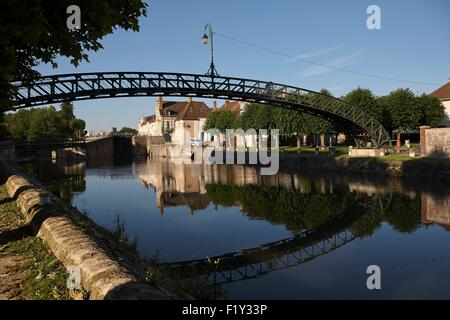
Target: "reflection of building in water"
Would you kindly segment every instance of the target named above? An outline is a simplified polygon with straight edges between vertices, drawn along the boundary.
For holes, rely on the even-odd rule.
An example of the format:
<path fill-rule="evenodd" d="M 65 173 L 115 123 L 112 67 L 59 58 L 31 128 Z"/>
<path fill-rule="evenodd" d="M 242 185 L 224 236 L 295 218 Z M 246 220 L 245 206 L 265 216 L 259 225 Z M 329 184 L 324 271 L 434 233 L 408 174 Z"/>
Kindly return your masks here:
<path fill-rule="evenodd" d="M 237 186 L 254 185 L 295 190 L 301 193 L 315 193 L 356 192 L 373 196 L 377 194 L 389 194 L 396 192 L 407 195 L 412 199 L 417 197 L 417 191 L 405 189 L 402 183 L 396 180 L 380 181 L 376 183 L 372 179 L 366 181 L 360 178 L 345 177 L 341 176 L 330 177 L 317 175 L 313 178 L 299 174 L 285 173 L 280 172 L 276 175 L 268 176 L 260 176 L 258 168 L 240 165 L 222 165 L 188 164 L 179 163 L 170 159 L 147 159 L 146 163 L 135 166 L 133 172 L 148 189 L 149 185 L 155 190 L 157 207 L 163 212 L 165 207 L 180 206 L 184 205 L 188 207 L 191 213 L 195 211 L 205 209 L 210 201 L 206 189 L 207 184 L 232 185 Z M 439 223 L 450 227 L 450 197 L 439 197 L 426 193 L 422 193 L 422 216 L 424 221 Z M 240 206 L 240 203 L 234 203 L 235 206 Z"/>
<path fill-rule="evenodd" d="M 64 172 L 64 176 L 76 176 L 80 175 L 84 176 L 85 174 L 86 164 L 83 160 L 83 162 L 72 162 L 74 163 L 68 162 L 58 162 L 57 164 L 58 168 Z"/>
<path fill-rule="evenodd" d="M 427 192 L 422 192 L 421 197 L 421 209 L 422 219 L 424 223 L 436 223 L 441 225 L 450 231 L 450 196 L 446 195 L 446 196 L 433 195 Z"/>
<path fill-rule="evenodd" d="M 179 164 L 169 160 L 160 160 L 148 159 L 145 165 L 139 166 L 139 172 L 137 172 L 142 183 L 147 187 L 151 186 L 155 189 L 157 206 L 163 214 L 164 207 L 172 206 L 187 205 L 191 212 L 203 209 L 207 207 L 209 203 L 209 199 L 206 190 L 206 185 L 215 183 L 240 185 L 249 184 L 258 184 L 258 178 L 257 169 L 243 166 L 226 166 L 199 164 Z"/>
<path fill-rule="evenodd" d="M 139 171 L 134 173 L 138 175 L 141 181 L 147 188 L 150 186 L 155 190 L 157 207 L 164 213 L 164 207 L 185 205 L 189 207 L 190 211 L 205 209 L 209 203 L 209 199 L 206 190 L 206 185 L 213 184 L 241 186 L 248 185 L 259 185 L 269 187 L 293 189 L 297 190 L 302 193 L 309 193 L 313 191 L 320 193 L 332 193 L 336 187 L 331 180 L 323 177 L 318 177 L 313 180 L 307 177 L 285 173 L 281 173 L 271 176 L 260 176 L 258 168 L 239 165 L 217 165 L 195 164 L 183 164 L 177 163 L 170 159 L 148 159 L 146 163 L 138 166 L 133 169 Z M 240 206 L 239 202 L 234 205 Z"/>
<path fill-rule="evenodd" d="M 140 164 L 134 168 L 134 174 L 139 176 L 140 180 L 148 189 L 149 185 L 155 190 L 157 207 L 164 213 L 164 207 L 185 205 L 189 207 L 191 212 L 204 209 L 208 206 L 209 200 L 206 190 L 206 185 L 211 184 L 232 185 L 236 186 L 255 185 L 296 190 L 301 193 L 329 193 L 354 191 L 371 195 L 388 193 L 397 190 L 403 192 L 401 184 L 381 182 L 354 180 L 348 177 L 328 177 L 318 175 L 312 178 L 298 174 L 286 173 L 281 172 L 276 175 L 268 176 L 260 176 L 258 168 L 241 165 L 223 165 L 189 164 L 178 163 L 171 159 L 147 159 L 146 164 Z M 415 199 L 415 192 L 410 191 L 410 196 Z M 241 205 L 236 202 L 236 206 Z"/>

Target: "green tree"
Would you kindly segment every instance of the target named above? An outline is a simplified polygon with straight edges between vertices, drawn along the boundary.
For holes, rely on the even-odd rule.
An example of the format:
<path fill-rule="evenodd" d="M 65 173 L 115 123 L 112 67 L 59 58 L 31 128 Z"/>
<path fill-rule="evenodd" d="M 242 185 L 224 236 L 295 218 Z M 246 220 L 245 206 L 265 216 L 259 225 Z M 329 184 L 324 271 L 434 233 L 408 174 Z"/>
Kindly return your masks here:
<path fill-rule="evenodd" d="M 272 113 L 273 119 L 275 123 L 275 127 L 279 130 L 280 134 L 289 137 L 296 136 L 297 142 L 297 147 L 300 148 L 301 147 L 302 135 L 307 134 L 308 130 L 306 123 L 305 114 L 296 110 L 289 109 L 277 107 L 274 107 Z"/>
<path fill-rule="evenodd" d="M 422 110 L 422 116 L 419 123 L 421 125 L 427 125 L 432 127 L 436 127 L 439 123 L 445 116 L 445 108 L 439 100 L 435 97 L 428 95 L 424 94 L 416 98 L 420 109 Z"/>
<path fill-rule="evenodd" d="M 267 105 L 254 103 L 250 103 L 245 106 L 245 110 L 241 114 L 239 120 L 239 125 L 243 130 L 253 129 L 257 130 L 262 129 L 270 129 L 275 128 L 275 122 L 273 118 L 273 107 Z"/>
<path fill-rule="evenodd" d="M 246 105 L 244 112 L 242 112 L 239 118 L 238 126 L 244 130 L 253 129 L 257 131 L 257 132 L 262 129 L 270 130 L 272 129 L 276 129 L 276 125 L 275 120 L 273 116 L 273 107 L 268 105 L 253 103 L 251 103 Z M 256 137 L 257 138 L 256 145 L 259 149 L 260 141 L 260 137 L 258 133 Z"/>
<path fill-rule="evenodd" d="M 377 99 L 370 89 L 364 89 L 359 87 L 351 91 L 345 95 L 343 100 L 350 104 L 350 105 L 354 106 L 363 111 L 377 120 L 380 121 L 382 116 L 382 110 L 381 106 L 377 103 Z"/>
<path fill-rule="evenodd" d="M 117 0 L 113 1 L 103 0 L 61 0 L 57 1 L 41 0 L 26 0 L 22 1 L 2 1 L 0 13 L 1 26 L 0 34 L 0 122 L 4 122 L 2 112 L 10 106 L 11 97 L 10 82 L 14 80 L 30 80 L 39 74 L 34 68 L 41 63 L 51 63 L 55 68 L 58 55 L 69 58 L 72 64 L 77 65 L 83 60 L 88 61 L 87 51 L 96 51 L 102 48 L 100 40 L 107 35 L 120 28 L 135 31 L 139 30 L 139 18 L 147 14 L 145 0 Z M 77 30 L 68 30 L 66 23 L 68 16 L 66 12 L 68 5 L 78 5 L 81 9 L 81 28 Z"/>
<path fill-rule="evenodd" d="M 381 111 L 381 122 L 384 128 L 392 135 L 392 132 L 395 128 L 391 115 L 389 105 L 389 100 L 388 96 L 379 96 L 381 97 L 377 97 L 377 103 L 380 107 Z"/>
<path fill-rule="evenodd" d="M 27 133 L 27 141 L 32 142 L 57 140 L 61 138 L 61 134 L 64 130 L 60 116 L 56 110 L 53 106 L 48 108 L 44 108 L 36 109 L 32 112 L 30 120 L 29 127 Z"/>
<path fill-rule="evenodd" d="M 62 119 L 69 121 L 73 119 L 75 119 L 73 103 L 71 102 L 66 102 L 68 101 L 61 103 L 61 108 L 60 113 L 62 117 Z"/>
<path fill-rule="evenodd" d="M 126 127 L 122 127 L 119 131 L 119 133 L 129 135 L 136 135 L 138 134 L 138 130 L 134 129 L 135 128 Z"/>
<path fill-rule="evenodd" d="M 390 121 L 392 121 L 392 127 L 396 129 L 397 133 L 397 146 L 400 146 L 400 135 L 402 131 L 410 129 L 415 129 L 419 126 L 422 115 L 422 110 L 413 92 L 409 89 L 399 89 L 392 92 L 387 96 L 381 100 L 387 113 L 389 114 Z"/>
<path fill-rule="evenodd" d="M 335 132 L 335 123 L 321 117 L 308 114 L 305 114 L 304 119 L 305 117 L 306 127 L 311 134 L 316 134 L 320 135 L 321 145 L 324 146 L 325 144 L 325 134 Z M 322 89 L 319 94 L 315 93 L 308 93 L 307 97 L 319 104 L 323 102 L 320 100 L 328 100 L 328 97 L 333 97 L 330 91 L 326 89 Z"/>
<path fill-rule="evenodd" d="M 204 129 L 207 130 L 212 129 L 216 129 L 223 133 L 225 133 L 227 129 L 236 129 L 238 124 L 237 119 L 231 111 L 218 109 L 212 112 L 207 119 L 205 123 Z"/>
<path fill-rule="evenodd" d="M 73 103 L 71 102 L 64 102 L 62 103 L 61 104 L 61 108 L 59 112 L 61 119 L 63 128 L 62 130 L 62 134 L 64 138 L 68 138 L 73 137 L 73 130 L 71 127 L 71 121 L 75 119 Z"/>
<path fill-rule="evenodd" d="M 42 108 L 25 110 L 21 110 L 13 114 L 7 114 L 5 120 L 6 126 L 11 138 L 15 141 L 22 142 L 26 141 L 30 142 L 63 140 L 69 138 L 82 138 L 84 135 L 85 122 L 82 120 L 74 117 L 69 121 L 63 117 L 64 113 L 56 111 L 55 107 L 51 106 L 47 108 Z"/>
<path fill-rule="evenodd" d="M 76 139 L 82 139 L 86 135 L 86 131 L 85 130 L 86 124 L 84 120 L 80 119 L 71 119 L 69 124 L 71 129 L 73 138 Z"/>

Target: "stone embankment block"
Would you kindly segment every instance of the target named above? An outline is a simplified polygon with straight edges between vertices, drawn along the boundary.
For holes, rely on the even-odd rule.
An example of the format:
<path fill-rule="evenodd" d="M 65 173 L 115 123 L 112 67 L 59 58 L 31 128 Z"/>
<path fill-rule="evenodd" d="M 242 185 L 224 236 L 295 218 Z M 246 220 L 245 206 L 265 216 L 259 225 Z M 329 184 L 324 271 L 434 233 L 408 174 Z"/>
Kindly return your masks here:
<path fill-rule="evenodd" d="M 104 241 L 97 239 L 94 233 L 90 233 L 79 226 L 73 218 L 74 210 L 52 194 L 27 178 L 27 175 L 3 162 L 0 162 L 0 174 L 7 177 L 6 187 L 10 196 L 15 198 L 19 207 L 24 215 L 34 233 L 46 243 L 57 258 L 63 263 L 66 268 L 74 268 L 79 271 L 82 287 L 89 292 L 90 299 L 170 299 L 171 297 L 168 293 L 144 281 L 142 274 L 137 274 L 138 267 L 123 265 L 120 261 L 130 261 L 125 258 L 117 257 L 117 252 L 104 245 Z"/>

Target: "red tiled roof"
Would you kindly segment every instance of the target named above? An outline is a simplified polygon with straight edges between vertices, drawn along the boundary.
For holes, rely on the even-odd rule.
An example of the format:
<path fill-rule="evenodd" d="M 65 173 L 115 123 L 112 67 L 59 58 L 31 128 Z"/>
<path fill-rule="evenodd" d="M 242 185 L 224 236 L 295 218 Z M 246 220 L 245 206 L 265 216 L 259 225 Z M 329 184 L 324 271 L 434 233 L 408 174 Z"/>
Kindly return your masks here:
<path fill-rule="evenodd" d="M 142 125 L 143 125 L 155 122 L 156 120 L 156 119 L 155 115 L 151 115 L 151 116 L 144 117 L 142 118 L 143 122 L 142 120 Z"/>
<path fill-rule="evenodd" d="M 235 116 L 239 117 L 241 112 L 241 102 L 237 101 L 225 101 L 221 108 L 222 109 L 231 111 Z"/>
<path fill-rule="evenodd" d="M 430 94 L 430 95 L 435 97 L 439 99 L 440 100 L 450 100 L 450 81 L 449 82 L 448 82 L 445 84 Z M 449 79 L 450 80 L 450 77 Z"/>
<path fill-rule="evenodd" d="M 178 118 L 178 119 L 189 120 L 197 120 L 201 118 L 207 118 L 211 112 L 211 109 L 203 102 L 189 101 L 191 102 L 188 102 L 185 108 Z"/>
<path fill-rule="evenodd" d="M 186 107 L 188 103 L 189 102 L 181 101 L 164 101 L 162 107 L 164 116 L 177 116 L 183 112 L 183 111 Z"/>
<path fill-rule="evenodd" d="M 207 118 L 211 112 L 211 110 L 204 102 L 190 101 L 164 101 L 162 105 L 162 117 L 176 117 L 176 120 L 197 120 L 201 118 Z M 150 123 L 155 121 L 155 115 L 150 116 L 143 119 L 151 119 L 151 121 L 147 120 Z"/>

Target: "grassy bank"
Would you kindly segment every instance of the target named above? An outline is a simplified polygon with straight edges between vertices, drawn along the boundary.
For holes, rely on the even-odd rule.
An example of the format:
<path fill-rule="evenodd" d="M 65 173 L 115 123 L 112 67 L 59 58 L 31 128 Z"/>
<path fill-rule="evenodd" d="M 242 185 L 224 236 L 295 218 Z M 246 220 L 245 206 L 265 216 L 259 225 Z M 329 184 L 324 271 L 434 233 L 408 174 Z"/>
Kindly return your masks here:
<path fill-rule="evenodd" d="M 25 220 L 14 200 L 9 198 L 4 185 L 0 185 L 0 299 L 53 300 L 69 299 L 72 297 L 80 297 L 80 293 L 74 292 L 69 292 L 66 286 L 67 273 L 63 266 L 50 251 L 46 245 L 38 238 L 33 236 L 25 223 Z"/>

